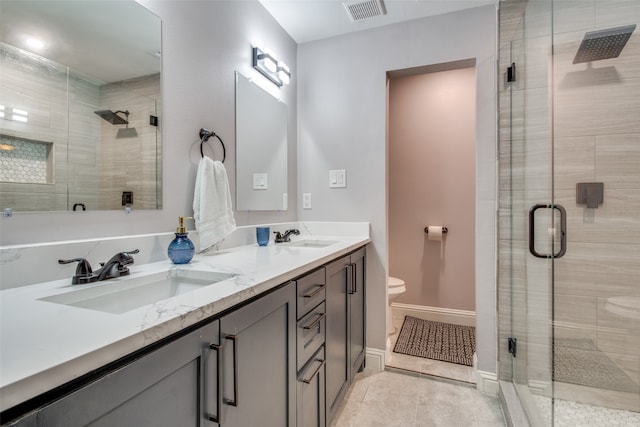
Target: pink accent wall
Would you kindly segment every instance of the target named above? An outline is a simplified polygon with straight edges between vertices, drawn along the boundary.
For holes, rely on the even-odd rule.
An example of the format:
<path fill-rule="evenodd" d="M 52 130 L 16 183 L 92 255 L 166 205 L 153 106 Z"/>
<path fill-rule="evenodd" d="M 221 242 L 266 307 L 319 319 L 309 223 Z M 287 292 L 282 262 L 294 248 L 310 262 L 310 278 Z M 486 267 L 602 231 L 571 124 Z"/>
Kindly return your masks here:
<path fill-rule="evenodd" d="M 407 292 L 400 296 L 396 302 L 418 305 L 475 311 L 475 174 L 476 82 L 475 67 L 403 77 L 390 77 L 389 89 L 389 275 L 406 280 Z M 429 240 L 423 230 L 426 225 L 445 225 L 450 230 L 441 243 Z"/>

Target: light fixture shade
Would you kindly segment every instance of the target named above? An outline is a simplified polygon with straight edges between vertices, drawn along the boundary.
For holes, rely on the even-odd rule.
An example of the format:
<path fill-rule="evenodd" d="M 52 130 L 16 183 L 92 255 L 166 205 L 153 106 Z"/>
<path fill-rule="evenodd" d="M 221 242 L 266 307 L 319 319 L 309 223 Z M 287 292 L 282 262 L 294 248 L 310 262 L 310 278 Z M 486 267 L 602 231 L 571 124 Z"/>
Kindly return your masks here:
<path fill-rule="evenodd" d="M 256 47 L 253 47 L 253 67 L 275 84 L 280 87 L 290 82 L 291 74 L 287 65 L 280 61 L 278 61 L 270 51 Z"/>
<path fill-rule="evenodd" d="M 285 84 L 289 84 L 291 75 L 289 68 L 284 62 L 279 62 L 278 65 L 278 76 L 283 83 Z"/>
<path fill-rule="evenodd" d="M 261 55 L 265 66 L 270 72 L 277 72 L 278 64 L 277 62 L 270 52 L 271 51 L 267 51 Z"/>

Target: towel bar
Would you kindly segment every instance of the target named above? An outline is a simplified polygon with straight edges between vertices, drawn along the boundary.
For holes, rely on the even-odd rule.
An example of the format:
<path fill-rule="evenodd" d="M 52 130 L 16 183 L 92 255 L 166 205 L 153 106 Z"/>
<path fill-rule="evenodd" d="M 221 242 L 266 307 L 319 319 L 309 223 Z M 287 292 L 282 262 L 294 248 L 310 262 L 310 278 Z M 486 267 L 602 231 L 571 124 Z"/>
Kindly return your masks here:
<path fill-rule="evenodd" d="M 204 142 L 208 141 L 210 137 L 216 137 L 219 141 L 222 147 L 223 151 L 223 155 L 222 164 L 226 159 L 226 148 L 224 143 L 220 137 L 213 131 L 209 131 L 201 127 L 199 134 L 201 140 L 200 147 L 201 157 L 204 157 L 203 146 Z"/>

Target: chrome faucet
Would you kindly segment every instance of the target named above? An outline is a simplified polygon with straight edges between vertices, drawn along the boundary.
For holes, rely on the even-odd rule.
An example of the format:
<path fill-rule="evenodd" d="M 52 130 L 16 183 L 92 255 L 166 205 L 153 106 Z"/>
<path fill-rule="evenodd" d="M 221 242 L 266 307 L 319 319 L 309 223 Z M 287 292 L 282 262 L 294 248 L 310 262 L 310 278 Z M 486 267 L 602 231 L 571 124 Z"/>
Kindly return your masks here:
<path fill-rule="evenodd" d="M 126 252 L 120 252 L 113 256 L 110 260 L 105 263 L 101 263 L 101 268 L 94 272 L 88 260 L 81 258 L 66 260 L 58 260 L 58 264 L 66 264 L 74 262 L 78 262 L 75 274 L 72 279 L 72 284 L 83 284 L 106 280 L 112 278 L 128 275 L 130 272 L 127 266 L 134 263 L 134 258 L 130 255 L 139 253 L 138 249 Z"/>
<path fill-rule="evenodd" d="M 297 229 L 291 229 L 286 231 L 282 234 L 278 231 L 274 231 L 275 237 L 275 243 L 283 243 L 290 242 L 290 235 L 299 235 L 300 233 L 301 232 Z"/>

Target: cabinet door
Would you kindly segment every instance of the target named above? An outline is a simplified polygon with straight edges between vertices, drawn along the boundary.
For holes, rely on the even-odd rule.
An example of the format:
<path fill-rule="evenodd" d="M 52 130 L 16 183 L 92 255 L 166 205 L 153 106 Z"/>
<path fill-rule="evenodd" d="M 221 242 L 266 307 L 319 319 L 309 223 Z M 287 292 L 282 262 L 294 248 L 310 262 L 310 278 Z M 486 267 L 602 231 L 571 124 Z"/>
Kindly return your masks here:
<path fill-rule="evenodd" d="M 208 347 L 218 338 L 218 325 L 216 321 L 179 339 L 112 372 L 82 388 L 40 409 L 36 415 L 38 426 L 62 426 L 67 427 L 92 425 L 97 426 L 200 426 L 209 416 L 208 409 L 215 405 L 208 401 L 215 393 L 215 378 L 206 378 L 200 373 L 209 371 L 208 364 L 215 364 L 216 353 Z"/>
<path fill-rule="evenodd" d="M 350 256 L 347 255 L 331 263 L 326 266 L 326 386 L 326 402 L 328 414 L 327 423 L 331 422 L 346 393 L 349 383 L 349 365 L 348 358 L 349 354 L 348 339 L 349 332 L 348 327 L 348 306 L 347 279 L 350 274 Z"/>
<path fill-rule="evenodd" d="M 223 361 L 223 400 L 222 425 L 226 427 L 269 426 L 277 427 L 296 426 L 296 295 L 293 282 L 225 316 L 220 319 Z"/>
<path fill-rule="evenodd" d="M 350 377 L 349 381 L 353 381 L 353 376 L 364 367 L 366 331 L 365 292 L 365 248 L 362 248 L 351 255 L 352 283 L 349 292 L 349 322 L 350 336 L 349 340 L 350 352 L 349 356 L 351 367 Z"/>

